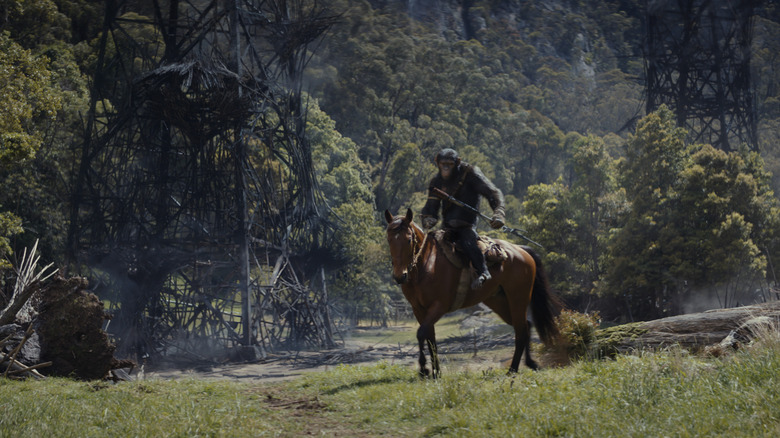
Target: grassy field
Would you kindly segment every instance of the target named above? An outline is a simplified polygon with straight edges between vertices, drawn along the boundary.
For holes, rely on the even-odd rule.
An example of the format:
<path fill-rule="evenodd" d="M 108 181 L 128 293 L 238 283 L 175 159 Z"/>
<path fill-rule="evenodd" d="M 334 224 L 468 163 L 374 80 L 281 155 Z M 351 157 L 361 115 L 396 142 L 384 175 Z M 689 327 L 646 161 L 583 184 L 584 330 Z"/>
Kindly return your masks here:
<path fill-rule="evenodd" d="M 338 436 L 587 436 L 605 437 L 712 436 L 780 436 L 780 340 L 774 336 L 723 359 L 692 357 L 679 350 L 631 356 L 603 361 L 583 361 L 567 367 L 533 372 L 524 369 L 516 376 L 506 376 L 504 371 L 488 369 L 474 372 L 452 370 L 438 381 L 421 381 L 410 367 L 383 363 L 366 366 L 341 366 L 331 371 L 310 374 L 289 382 L 272 384 L 193 380 L 148 380 L 116 384 L 53 379 L 42 381 L 12 381 L 0 379 L 0 437 L 79 436 L 290 436 L 313 435 Z"/>
<path fill-rule="evenodd" d="M 416 332 L 419 325 L 415 320 L 409 319 L 384 328 L 376 327 L 369 327 L 365 329 L 358 328 L 351 331 L 350 338 L 369 343 L 417 345 Z M 435 324 L 437 340 L 442 343 L 446 343 L 448 338 L 469 335 L 468 329 L 464 329 L 461 325 L 464 319 L 462 314 L 455 313 L 445 316 Z M 496 334 L 513 333 L 512 327 L 503 323 L 495 313 L 490 312 L 483 317 L 497 326 L 492 331 Z"/>

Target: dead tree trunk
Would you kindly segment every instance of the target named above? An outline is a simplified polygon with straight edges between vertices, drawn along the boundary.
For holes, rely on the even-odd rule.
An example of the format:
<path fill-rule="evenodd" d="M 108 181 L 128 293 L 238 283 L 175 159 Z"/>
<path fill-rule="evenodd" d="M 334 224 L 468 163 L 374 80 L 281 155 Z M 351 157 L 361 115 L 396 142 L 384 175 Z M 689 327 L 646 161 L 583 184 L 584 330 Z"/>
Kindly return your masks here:
<path fill-rule="evenodd" d="M 602 330 L 597 333 L 596 350 L 603 355 L 610 355 L 644 349 L 657 349 L 677 345 L 693 351 L 699 351 L 719 345 L 735 347 L 740 340 L 745 341 L 753 337 L 756 323 L 769 330 L 780 328 L 780 301 L 742 307 L 712 310 L 704 312 L 670 317 L 656 320 L 627 324 Z"/>

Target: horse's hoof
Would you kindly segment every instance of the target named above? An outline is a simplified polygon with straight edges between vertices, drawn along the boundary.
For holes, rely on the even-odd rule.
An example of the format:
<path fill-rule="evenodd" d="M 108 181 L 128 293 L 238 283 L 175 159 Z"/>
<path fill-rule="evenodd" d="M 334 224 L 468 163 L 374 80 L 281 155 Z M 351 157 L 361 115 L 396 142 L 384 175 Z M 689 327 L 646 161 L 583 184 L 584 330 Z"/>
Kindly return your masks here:
<path fill-rule="evenodd" d="M 430 374 L 430 372 L 428 369 L 424 369 L 419 371 L 419 377 L 422 379 L 428 378 Z"/>

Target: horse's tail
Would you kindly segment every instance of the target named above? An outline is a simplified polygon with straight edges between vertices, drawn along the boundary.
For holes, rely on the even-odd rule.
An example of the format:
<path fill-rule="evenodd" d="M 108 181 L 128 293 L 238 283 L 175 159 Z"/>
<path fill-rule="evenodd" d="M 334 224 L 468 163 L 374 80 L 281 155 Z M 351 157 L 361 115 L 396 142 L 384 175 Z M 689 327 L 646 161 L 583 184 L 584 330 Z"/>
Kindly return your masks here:
<path fill-rule="evenodd" d="M 531 255 L 536 265 L 536 274 L 533 286 L 531 301 L 530 306 L 535 326 L 540 338 L 545 344 L 549 344 L 558 336 L 559 332 L 556 322 L 556 317 L 560 312 L 562 305 L 561 299 L 550 289 L 545 271 L 540 257 L 532 248 L 524 246 L 522 248 Z"/>

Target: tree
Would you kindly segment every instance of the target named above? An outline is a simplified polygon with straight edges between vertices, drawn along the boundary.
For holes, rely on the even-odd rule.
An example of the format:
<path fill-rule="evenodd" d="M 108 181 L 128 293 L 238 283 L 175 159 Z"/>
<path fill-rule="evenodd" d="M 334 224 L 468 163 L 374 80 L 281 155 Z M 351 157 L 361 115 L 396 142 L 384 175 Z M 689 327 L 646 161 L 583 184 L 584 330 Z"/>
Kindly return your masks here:
<path fill-rule="evenodd" d="M 615 160 L 607 153 L 605 143 L 597 136 L 583 136 L 571 135 L 571 155 L 568 166 L 572 175 L 570 186 L 565 185 L 562 179 L 550 185 L 540 184 L 529 187 L 528 194 L 523 205 L 523 226 L 527 228 L 530 235 L 539 240 L 545 247 L 544 256 L 553 286 L 564 293 L 570 305 L 580 308 L 588 307 L 587 303 L 592 300 L 605 271 L 603 260 L 606 254 L 606 243 L 610 230 L 615 227 L 625 208 L 624 192 L 617 187 Z"/>
<path fill-rule="evenodd" d="M 575 243 L 574 236 L 578 234 L 578 224 L 574 219 L 574 214 L 571 203 L 571 190 L 563 184 L 562 179 L 550 184 L 541 183 L 529 187 L 523 204 L 520 226 L 527 231 L 527 235 L 544 246 L 544 258 L 546 269 L 550 274 L 553 287 L 567 297 L 576 296 L 578 288 L 576 276 L 576 256 L 572 248 Z"/>
<path fill-rule="evenodd" d="M 85 111 L 87 98 L 86 83 L 79 69 L 71 39 L 69 18 L 59 12 L 57 4 L 49 0 L 18 0 L 4 2 L 0 9 L 5 20 L 0 25 L 0 98 L 4 103 L 0 109 L 0 182 L 4 188 L 0 195 L 0 253 L 10 253 L 9 237 L 15 234 L 16 246 L 30 246 L 39 238 L 41 251 L 47 257 L 55 258 L 61 251 L 65 234 L 64 201 L 68 185 L 66 166 L 72 162 L 73 143 L 81 127 L 80 114 Z M 61 5 L 67 8 L 72 2 L 60 1 Z"/>
<path fill-rule="evenodd" d="M 51 89 L 52 74 L 49 70 L 49 58 L 33 55 L 31 51 L 24 49 L 12 39 L 8 33 L 2 33 L 0 37 L 0 98 L 5 104 L 0 109 L 0 163 L 6 166 L 24 163 L 34 157 L 44 140 L 41 132 L 36 129 L 41 122 L 55 117 L 57 109 L 61 106 L 60 96 Z"/>
<path fill-rule="evenodd" d="M 369 166 L 358 158 L 358 149 L 353 141 L 341 135 L 335 128 L 335 122 L 320 109 L 316 100 L 311 100 L 308 105 L 307 134 L 312 146 L 312 155 L 321 189 L 329 208 L 328 219 L 338 225 L 330 250 L 335 257 L 327 262 L 329 268 L 330 298 L 344 306 L 366 310 L 372 309 L 375 316 L 387 318 L 390 300 L 400 298 L 398 289 L 393 287 L 387 260 L 383 229 L 375 217 L 375 208 L 369 173 Z"/>
<path fill-rule="evenodd" d="M 764 251 L 774 244 L 778 230 L 778 202 L 769 187 L 769 179 L 759 155 L 744 148 L 738 151 L 727 153 L 704 144 L 693 154 L 690 166 L 682 172 L 676 211 L 676 238 L 671 240 L 671 252 L 680 255 L 679 261 L 671 269 L 673 274 L 687 281 L 689 290 L 695 291 L 703 287 L 716 291 L 719 305 L 725 308 L 753 301 L 752 293 L 764 282 L 767 268 L 767 255 Z"/>
<path fill-rule="evenodd" d="M 744 304 L 753 300 L 752 293 L 765 280 L 767 261 L 765 252 L 776 251 L 778 231 L 778 202 L 770 188 L 770 178 L 759 155 L 745 150 L 727 153 L 706 145 L 687 146 L 683 140 L 685 132 L 675 126 L 673 113 L 664 107 L 640 121 L 635 135 L 627 142 L 626 158 L 621 167 L 621 178 L 631 205 L 631 209 L 609 243 L 608 252 L 610 263 L 603 292 L 623 302 L 631 319 L 652 319 L 663 315 L 679 313 L 689 301 L 700 299 L 700 291 L 716 291 L 720 307 Z"/>
<path fill-rule="evenodd" d="M 50 62 L 46 56 L 37 56 L 14 41 L 8 33 L 0 33 L 0 100 L 3 104 L 0 108 L 0 176 L 6 179 L 9 174 L 18 174 L 29 168 L 34 157 L 45 141 L 46 126 L 51 126 L 62 104 L 62 97 L 52 80 L 53 76 L 49 68 Z M 12 252 L 9 239 L 23 231 L 21 218 L 17 211 L 9 211 L 10 203 L 18 203 L 19 184 L 9 184 L 5 180 L 7 188 L 0 198 L 0 259 L 4 260 Z M 5 266 L 3 261 L 0 266 Z"/>
<path fill-rule="evenodd" d="M 630 210 L 621 226 L 616 229 L 609 244 L 609 266 L 607 271 L 605 293 L 625 302 L 626 312 L 631 319 L 652 319 L 674 311 L 671 307 L 674 299 L 682 290 L 682 286 L 669 270 L 676 258 L 667 252 L 670 244 L 669 240 L 677 238 L 678 234 L 670 229 L 674 224 L 674 199 L 680 183 L 680 174 L 690 161 L 690 148 L 684 142 L 685 130 L 676 127 L 673 112 L 664 106 L 639 122 L 635 133 L 626 144 L 626 157 L 619 167 L 621 182 L 631 206 Z"/>
<path fill-rule="evenodd" d="M 571 193 L 571 202 L 575 220 L 579 224 L 575 242 L 579 290 L 583 294 L 593 294 L 605 272 L 604 261 L 609 232 L 618 224 L 626 209 L 625 192 L 618 187 L 616 161 L 608 153 L 604 142 L 599 137 L 587 136 L 574 143 L 574 148 L 570 161 L 574 176 Z"/>

